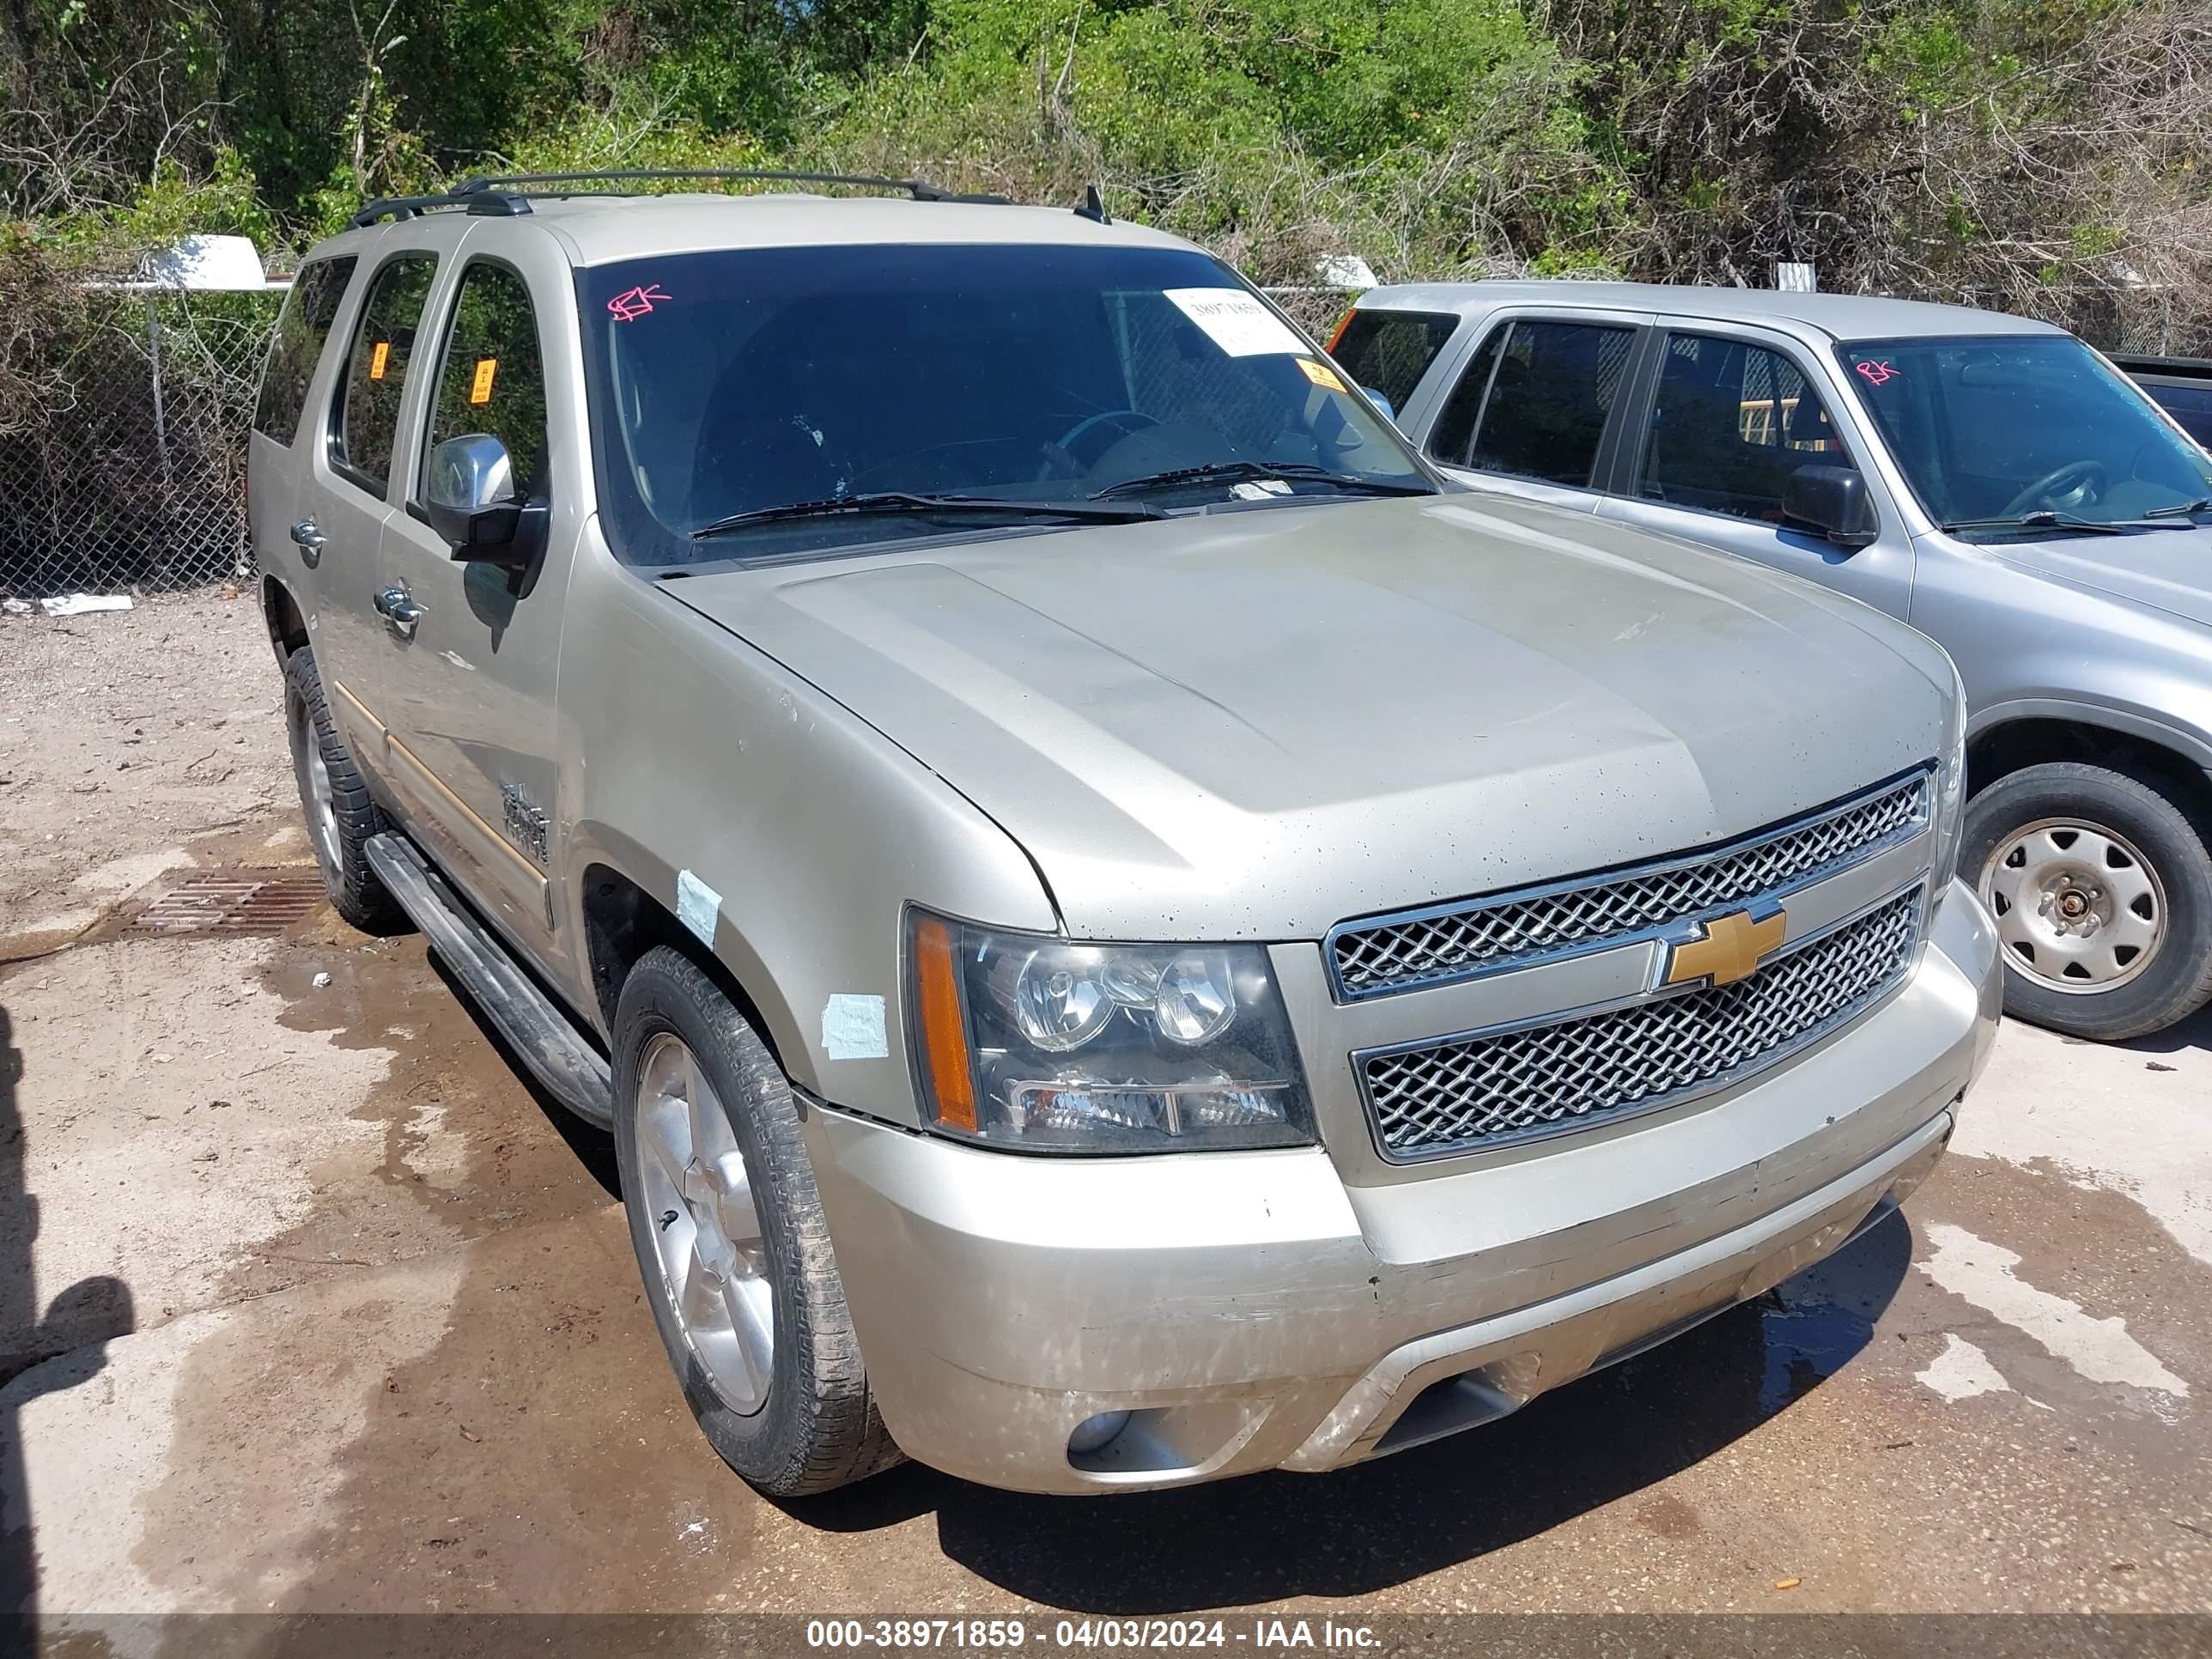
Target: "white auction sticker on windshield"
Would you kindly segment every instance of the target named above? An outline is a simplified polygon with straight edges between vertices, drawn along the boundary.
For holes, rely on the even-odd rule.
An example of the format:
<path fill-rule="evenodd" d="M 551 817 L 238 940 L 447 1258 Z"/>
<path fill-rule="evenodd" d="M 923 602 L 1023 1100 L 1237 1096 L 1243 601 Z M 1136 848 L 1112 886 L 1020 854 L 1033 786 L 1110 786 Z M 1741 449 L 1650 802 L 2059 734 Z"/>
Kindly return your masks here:
<path fill-rule="evenodd" d="M 1304 354 L 1310 350 L 1257 297 L 1238 289 L 1200 288 L 1165 290 L 1164 295 L 1230 356 L 1269 354 Z"/>

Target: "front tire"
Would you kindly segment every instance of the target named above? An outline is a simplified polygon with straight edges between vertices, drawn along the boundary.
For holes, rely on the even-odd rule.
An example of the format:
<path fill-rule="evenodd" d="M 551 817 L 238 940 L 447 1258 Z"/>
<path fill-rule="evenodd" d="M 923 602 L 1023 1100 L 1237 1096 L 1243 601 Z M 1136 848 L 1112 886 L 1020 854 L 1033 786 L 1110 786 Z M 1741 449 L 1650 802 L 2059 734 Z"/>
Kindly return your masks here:
<path fill-rule="evenodd" d="M 2017 1018 L 2086 1039 L 2115 1041 L 2160 1031 L 2212 1000 L 2212 839 L 2201 816 L 2149 774 L 2069 762 L 2028 767 L 1999 779 L 1969 802 L 1959 867 L 1996 916 L 2005 960 L 2005 1012 Z"/>
<path fill-rule="evenodd" d="M 623 981 L 613 1030 L 614 1133 L 629 1229 L 657 1327 L 695 1417 L 720 1456 L 755 1487 L 775 1498 L 818 1493 L 858 1480 L 902 1461 L 873 1405 L 787 1079 L 762 1038 L 701 966 L 680 951 L 662 946 L 646 953 Z"/>

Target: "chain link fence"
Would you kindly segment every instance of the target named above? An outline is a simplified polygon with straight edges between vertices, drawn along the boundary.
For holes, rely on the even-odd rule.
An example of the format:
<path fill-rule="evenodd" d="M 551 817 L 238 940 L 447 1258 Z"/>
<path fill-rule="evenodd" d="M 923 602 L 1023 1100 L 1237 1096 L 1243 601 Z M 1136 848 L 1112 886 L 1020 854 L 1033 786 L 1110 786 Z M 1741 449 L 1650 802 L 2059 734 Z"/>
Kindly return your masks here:
<path fill-rule="evenodd" d="M 0 408 L 0 593 L 31 598 L 77 591 L 112 593 L 183 588 L 251 575 L 253 563 L 245 517 L 246 447 L 260 367 L 282 293 L 179 293 L 120 287 L 76 292 L 37 331 L 21 337 L 8 404 Z"/>

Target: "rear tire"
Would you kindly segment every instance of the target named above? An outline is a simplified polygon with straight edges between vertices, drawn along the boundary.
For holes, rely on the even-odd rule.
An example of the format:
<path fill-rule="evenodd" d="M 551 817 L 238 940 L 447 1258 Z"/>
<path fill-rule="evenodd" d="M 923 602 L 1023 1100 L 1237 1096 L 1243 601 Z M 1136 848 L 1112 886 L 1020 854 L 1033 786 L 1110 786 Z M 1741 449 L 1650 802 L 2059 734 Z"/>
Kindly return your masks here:
<path fill-rule="evenodd" d="M 630 1232 L 656 1325 L 693 1413 L 710 1443 L 729 1466 L 763 1493 L 785 1498 L 822 1492 L 859 1480 L 903 1461 L 876 1412 L 787 1081 L 767 1045 L 701 965 L 665 945 L 647 952 L 623 981 L 613 1028 L 614 1133 Z M 763 1343 L 757 1311 L 763 1291 L 772 1308 L 772 1342 Z"/>
<path fill-rule="evenodd" d="M 290 653 L 284 672 L 287 727 L 307 830 L 331 903 L 343 919 L 364 930 L 384 933 L 398 924 L 404 913 L 370 866 L 364 848 L 369 838 L 390 827 L 372 798 L 331 717 L 310 647 L 302 646 Z"/>
<path fill-rule="evenodd" d="M 1996 916 L 2005 963 L 2005 1012 L 2015 1018 L 2089 1040 L 2118 1041 L 2163 1030 L 2212 1000 L 2212 837 L 2200 813 L 2149 772 L 2055 762 L 2009 773 L 1972 798 L 1966 811 L 1958 870 Z"/>

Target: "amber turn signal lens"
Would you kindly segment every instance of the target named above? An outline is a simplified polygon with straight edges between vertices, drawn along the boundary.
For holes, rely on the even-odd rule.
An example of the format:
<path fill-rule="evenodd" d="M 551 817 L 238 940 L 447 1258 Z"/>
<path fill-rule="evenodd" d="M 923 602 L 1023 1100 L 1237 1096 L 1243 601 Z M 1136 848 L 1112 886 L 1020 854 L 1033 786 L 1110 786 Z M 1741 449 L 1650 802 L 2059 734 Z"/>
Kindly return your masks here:
<path fill-rule="evenodd" d="M 978 1131 L 978 1116 L 961 1012 L 953 928 L 937 917 L 916 916 L 913 933 L 917 1002 L 924 1058 L 938 1122 L 972 1133 Z"/>

